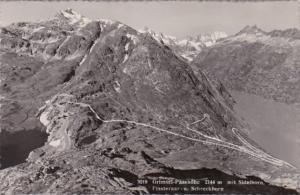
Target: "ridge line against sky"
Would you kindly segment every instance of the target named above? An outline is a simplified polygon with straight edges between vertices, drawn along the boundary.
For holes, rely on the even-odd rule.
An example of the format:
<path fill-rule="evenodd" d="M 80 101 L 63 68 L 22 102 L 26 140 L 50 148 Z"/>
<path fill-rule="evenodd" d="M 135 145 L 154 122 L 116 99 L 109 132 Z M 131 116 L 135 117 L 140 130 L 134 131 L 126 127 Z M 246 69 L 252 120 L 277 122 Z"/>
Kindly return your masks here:
<path fill-rule="evenodd" d="M 247 25 L 256 25 L 260 28 L 266 31 L 277 29 L 298 28 L 300 22 L 299 3 L 294 1 L 258 2 L 196 2 L 190 1 L 186 2 L 180 1 L 170 1 L 166 2 L 162 1 L 140 2 L 141 1 L 102 2 L 79 1 L 55 2 L 17 1 L 8 1 L 4 2 L 0 2 L 0 25 L 7 25 L 14 22 L 30 21 L 34 22 L 51 19 L 60 11 L 69 8 L 71 8 L 77 12 L 91 19 L 110 19 L 119 21 L 128 25 L 136 29 L 141 29 L 147 26 L 155 31 L 181 38 L 188 36 L 211 33 L 217 31 L 223 31 L 229 34 L 235 34 Z"/>

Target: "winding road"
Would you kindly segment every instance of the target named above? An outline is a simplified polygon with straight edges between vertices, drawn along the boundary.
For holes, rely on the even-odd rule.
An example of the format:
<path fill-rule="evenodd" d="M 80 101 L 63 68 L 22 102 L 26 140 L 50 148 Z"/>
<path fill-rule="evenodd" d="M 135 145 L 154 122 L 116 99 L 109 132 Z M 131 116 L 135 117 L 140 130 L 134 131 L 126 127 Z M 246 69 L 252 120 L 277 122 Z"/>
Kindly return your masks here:
<path fill-rule="evenodd" d="M 238 145 L 222 140 L 218 138 L 206 135 L 199 131 L 191 128 L 191 125 L 205 121 L 209 116 L 208 114 L 204 114 L 202 118 L 190 124 L 186 125 L 185 129 L 192 132 L 197 134 L 206 139 L 204 140 L 195 138 L 184 135 L 154 126 L 144 123 L 134 121 L 119 119 L 114 119 L 108 120 L 102 119 L 90 105 L 85 103 L 75 102 L 67 102 L 67 103 L 79 105 L 84 107 L 88 107 L 94 114 L 96 118 L 104 123 L 110 123 L 123 122 L 138 125 L 136 126 L 141 126 L 153 129 L 158 131 L 167 133 L 176 136 L 190 140 L 195 142 L 199 142 L 205 144 L 220 146 L 241 152 L 245 153 L 259 160 L 261 160 L 276 166 L 285 166 L 296 169 L 294 166 L 282 160 L 276 158 L 257 148 L 250 144 L 246 139 L 241 136 L 236 128 L 232 128 L 233 134 L 238 138 L 242 145 Z"/>

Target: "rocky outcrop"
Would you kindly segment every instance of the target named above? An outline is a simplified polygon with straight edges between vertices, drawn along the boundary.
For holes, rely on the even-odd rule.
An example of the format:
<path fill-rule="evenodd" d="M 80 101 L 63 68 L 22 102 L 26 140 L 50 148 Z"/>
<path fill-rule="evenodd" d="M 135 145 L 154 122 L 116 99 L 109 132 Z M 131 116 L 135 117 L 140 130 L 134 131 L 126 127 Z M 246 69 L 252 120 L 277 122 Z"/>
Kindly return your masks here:
<path fill-rule="evenodd" d="M 40 120 L 43 125 L 47 127 L 46 132 L 49 134 L 48 139 L 49 145 L 56 148 L 56 150 L 62 150 L 60 151 L 68 150 L 72 148 L 78 148 L 86 144 L 91 143 L 97 139 L 97 135 L 93 132 L 98 128 L 100 123 L 102 123 L 92 111 L 89 106 L 82 103 L 77 103 L 74 96 L 63 94 L 55 97 L 46 103 L 45 107 L 40 109 Z"/>

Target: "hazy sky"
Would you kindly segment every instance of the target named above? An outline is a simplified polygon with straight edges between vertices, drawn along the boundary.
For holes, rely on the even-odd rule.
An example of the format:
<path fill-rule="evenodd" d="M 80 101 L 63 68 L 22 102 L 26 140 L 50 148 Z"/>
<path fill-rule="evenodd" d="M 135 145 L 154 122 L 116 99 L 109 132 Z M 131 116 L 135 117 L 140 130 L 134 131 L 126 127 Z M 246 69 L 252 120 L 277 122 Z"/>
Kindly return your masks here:
<path fill-rule="evenodd" d="M 59 11 L 67 8 L 71 8 L 85 16 L 94 19 L 102 18 L 118 20 L 137 29 L 140 29 L 146 26 L 156 31 L 179 37 L 184 37 L 190 35 L 196 35 L 202 33 L 209 33 L 215 31 L 223 31 L 229 34 L 235 33 L 242 29 L 245 25 L 257 25 L 264 30 L 283 29 L 294 27 L 299 27 L 300 20 L 299 7 L 298 2 L 248 2 L 244 3 L 222 2 L 179 2 L 177 1 L 171 2 L 92 2 L 22 2 L 0 2 L 0 25 L 6 25 L 13 22 L 22 21 L 35 21 L 49 19 L 53 17 Z"/>

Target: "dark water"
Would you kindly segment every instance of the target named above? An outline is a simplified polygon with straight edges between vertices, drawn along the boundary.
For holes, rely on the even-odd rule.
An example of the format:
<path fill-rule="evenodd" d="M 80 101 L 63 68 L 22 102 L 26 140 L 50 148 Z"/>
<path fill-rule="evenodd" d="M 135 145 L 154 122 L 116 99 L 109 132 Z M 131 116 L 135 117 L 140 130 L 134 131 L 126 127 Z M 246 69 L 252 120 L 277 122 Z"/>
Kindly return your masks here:
<path fill-rule="evenodd" d="M 231 93 L 237 102 L 235 109 L 237 113 L 247 121 L 251 128 L 249 135 L 261 146 L 268 152 L 279 158 L 288 162 L 299 168 L 300 168 L 300 109 L 295 105 L 289 105 L 271 100 L 265 99 L 259 96 L 235 91 L 231 91 Z"/>
<path fill-rule="evenodd" d="M 47 134 L 38 130 L 29 130 L 25 131 L 21 131 L 14 133 L 9 133 L 3 130 L 0 134 L 0 158 L 1 156 L 0 163 L 1 165 L 0 169 L 2 169 L 19 164 L 25 162 L 26 158 L 27 158 L 29 153 L 33 150 L 44 145 L 44 144 L 47 140 Z"/>

